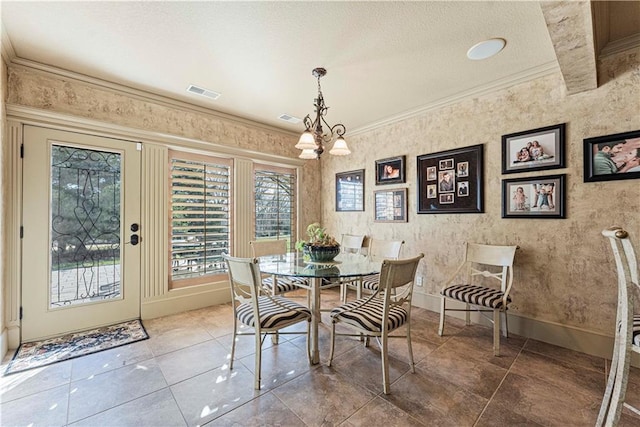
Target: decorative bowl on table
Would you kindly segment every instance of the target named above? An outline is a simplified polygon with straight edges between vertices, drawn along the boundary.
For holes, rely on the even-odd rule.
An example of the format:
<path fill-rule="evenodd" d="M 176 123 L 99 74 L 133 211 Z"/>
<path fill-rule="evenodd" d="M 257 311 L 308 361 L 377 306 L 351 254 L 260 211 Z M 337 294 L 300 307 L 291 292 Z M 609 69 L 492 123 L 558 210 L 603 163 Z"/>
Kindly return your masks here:
<path fill-rule="evenodd" d="M 333 261 L 336 256 L 340 253 L 340 245 L 328 246 L 324 246 L 310 245 L 308 244 L 303 246 L 303 253 L 309 257 L 310 261 L 319 263 L 324 262 L 329 262 Z"/>

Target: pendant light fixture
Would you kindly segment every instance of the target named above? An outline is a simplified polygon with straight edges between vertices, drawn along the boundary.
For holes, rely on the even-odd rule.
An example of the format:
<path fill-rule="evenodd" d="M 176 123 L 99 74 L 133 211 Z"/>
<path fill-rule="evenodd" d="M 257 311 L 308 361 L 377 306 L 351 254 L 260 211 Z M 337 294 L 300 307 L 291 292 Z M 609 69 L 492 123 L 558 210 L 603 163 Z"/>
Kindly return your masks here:
<path fill-rule="evenodd" d="M 312 71 L 312 75 L 317 78 L 318 84 L 318 97 L 314 99 L 315 114 L 315 118 L 312 122 L 310 115 L 306 116 L 303 121 L 306 128 L 295 147 L 303 151 L 299 157 L 303 159 L 319 159 L 324 151 L 324 144 L 328 144 L 336 137 L 334 144 L 329 153 L 333 155 L 343 156 L 351 153 L 345 141 L 344 136 L 346 129 L 344 125 L 340 123 L 330 126 L 325 119 L 329 107 L 326 107 L 321 89 L 320 78 L 327 74 L 326 68 L 317 67 Z M 326 132 L 323 127 L 323 123 L 327 127 Z"/>

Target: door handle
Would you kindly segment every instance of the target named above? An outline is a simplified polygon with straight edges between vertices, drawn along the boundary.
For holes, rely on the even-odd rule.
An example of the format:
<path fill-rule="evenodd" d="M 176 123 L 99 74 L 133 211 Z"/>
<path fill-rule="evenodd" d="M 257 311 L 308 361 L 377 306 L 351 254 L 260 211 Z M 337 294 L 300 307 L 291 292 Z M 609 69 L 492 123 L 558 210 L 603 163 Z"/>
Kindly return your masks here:
<path fill-rule="evenodd" d="M 136 234 L 132 234 L 130 238 L 130 242 L 132 246 L 134 246 L 138 244 L 141 240 L 141 238 Z"/>

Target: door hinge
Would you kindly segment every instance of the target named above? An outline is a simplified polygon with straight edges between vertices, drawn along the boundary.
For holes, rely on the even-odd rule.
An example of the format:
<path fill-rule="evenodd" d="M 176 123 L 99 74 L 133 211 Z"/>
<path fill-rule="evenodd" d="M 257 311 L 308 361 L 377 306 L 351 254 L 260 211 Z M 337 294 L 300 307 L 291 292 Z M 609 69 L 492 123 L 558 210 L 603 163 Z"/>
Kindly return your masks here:
<path fill-rule="evenodd" d="M 24 234 L 24 227 L 22 226 L 20 226 L 20 238 L 23 238 Z"/>
<path fill-rule="evenodd" d="M 23 319 L 23 308 L 24 307 L 20 306 L 19 313 L 19 318 L 20 320 Z"/>
<path fill-rule="evenodd" d="M 24 158 L 24 144 L 21 144 L 20 149 L 20 157 L 23 158 Z"/>

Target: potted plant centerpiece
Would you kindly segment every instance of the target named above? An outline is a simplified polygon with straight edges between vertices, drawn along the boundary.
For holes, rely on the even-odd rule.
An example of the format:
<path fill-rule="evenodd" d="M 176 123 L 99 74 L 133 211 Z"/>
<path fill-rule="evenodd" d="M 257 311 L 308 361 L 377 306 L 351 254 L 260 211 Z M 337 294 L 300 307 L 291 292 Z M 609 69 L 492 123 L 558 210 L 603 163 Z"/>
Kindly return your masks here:
<path fill-rule="evenodd" d="M 313 223 L 307 226 L 306 232 L 308 237 L 308 241 L 302 240 L 297 241 L 295 246 L 297 250 L 301 250 L 313 262 L 331 262 L 340 252 L 340 245 L 333 236 L 329 235 L 324 227 L 323 227 L 318 223 Z"/>

